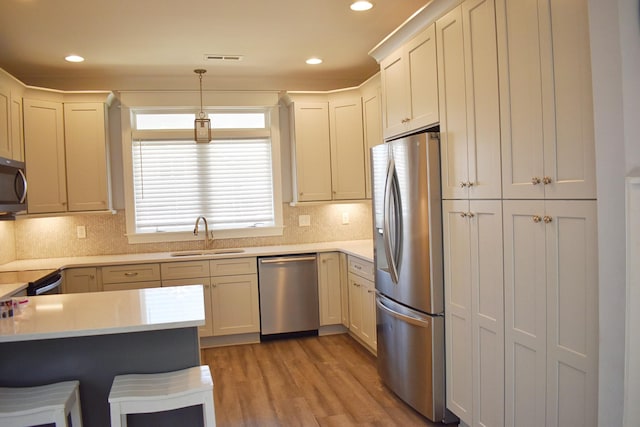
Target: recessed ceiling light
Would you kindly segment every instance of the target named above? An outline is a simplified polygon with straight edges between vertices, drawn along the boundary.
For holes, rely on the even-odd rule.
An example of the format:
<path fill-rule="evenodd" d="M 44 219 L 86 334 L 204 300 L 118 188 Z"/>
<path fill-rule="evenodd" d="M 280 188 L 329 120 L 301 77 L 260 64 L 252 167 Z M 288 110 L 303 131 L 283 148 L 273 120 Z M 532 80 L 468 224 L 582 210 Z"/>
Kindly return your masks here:
<path fill-rule="evenodd" d="M 367 1 L 364 1 L 360 0 L 362 1 L 357 1 L 351 4 L 350 9 L 356 11 L 365 11 L 370 9 L 374 6 L 371 2 Z"/>
<path fill-rule="evenodd" d="M 73 63 L 83 62 L 85 59 L 82 57 L 78 55 L 70 55 L 65 57 L 65 60 L 69 62 L 75 62 Z"/>
<path fill-rule="evenodd" d="M 306 60 L 306 63 L 310 65 L 317 65 L 322 63 L 323 62 L 322 59 L 318 58 L 310 58 Z"/>

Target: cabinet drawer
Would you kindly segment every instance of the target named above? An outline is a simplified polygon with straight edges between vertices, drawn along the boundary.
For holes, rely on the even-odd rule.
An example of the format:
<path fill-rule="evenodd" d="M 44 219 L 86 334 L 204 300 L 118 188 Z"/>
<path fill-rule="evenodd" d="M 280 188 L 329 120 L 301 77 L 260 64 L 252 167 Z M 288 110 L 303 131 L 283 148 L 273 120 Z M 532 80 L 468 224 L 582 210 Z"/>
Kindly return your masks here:
<path fill-rule="evenodd" d="M 349 272 L 350 272 L 359 276 L 367 279 L 374 282 L 374 268 L 373 263 L 355 257 L 349 256 Z"/>
<path fill-rule="evenodd" d="M 161 274 L 162 280 L 183 279 L 205 277 L 209 277 L 209 261 L 197 261 L 177 262 L 165 263 L 161 264 Z"/>
<path fill-rule="evenodd" d="M 103 291 L 133 290 L 140 289 L 152 288 L 156 288 L 161 287 L 161 283 L 158 279 L 158 281 L 131 282 L 121 283 L 103 283 Z"/>
<path fill-rule="evenodd" d="M 210 263 L 210 276 L 221 276 L 245 274 L 257 274 L 257 262 L 255 257 L 251 257 L 249 258 L 235 258 L 211 260 Z"/>
<path fill-rule="evenodd" d="M 103 284 L 114 283 L 143 282 L 144 281 L 160 281 L 160 268 L 159 264 L 139 264 L 137 265 L 126 265 L 102 267 L 102 276 Z"/>

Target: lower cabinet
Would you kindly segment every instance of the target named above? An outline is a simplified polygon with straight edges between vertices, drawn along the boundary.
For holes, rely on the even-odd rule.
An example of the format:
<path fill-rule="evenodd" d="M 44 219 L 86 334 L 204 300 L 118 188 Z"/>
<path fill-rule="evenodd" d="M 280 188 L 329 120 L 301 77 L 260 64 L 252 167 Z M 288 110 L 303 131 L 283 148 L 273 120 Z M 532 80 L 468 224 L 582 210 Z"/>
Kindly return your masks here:
<path fill-rule="evenodd" d="M 377 350 L 376 317 L 375 294 L 375 286 L 373 280 L 373 264 L 369 262 L 363 261 L 357 258 L 349 257 L 348 289 L 349 305 L 349 328 L 351 333 L 360 340 L 375 354 Z"/>
<path fill-rule="evenodd" d="M 575 200 L 563 201 L 539 200 L 504 200 L 504 234 L 505 316 L 505 426 L 596 426 L 598 399 L 598 287 L 596 201 Z"/>
<path fill-rule="evenodd" d="M 323 253 L 318 254 L 318 280 L 319 300 L 320 326 L 333 325 L 338 325 L 342 323 L 342 298 L 340 258 L 339 253 L 335 252 Z"/>
<path fill-rule="evenodd" d="M 102 291 L 128 290 L 161 287 L 160 264 L 153 264 L 139 264 L 129 265 L 107 266 L 101 268 L 102 282 Z"/>
<path fill-rule="evenodd" d="M 233 258 L 213 260 L 168 262 L 161 264 L 162 286 L 172 286 L 202 284 L 204 294 L 206 324 L 199 328 L 200 336 L 218 336 L 260 332 L 259 302 L 256 258 L 249 258 Z"/>
<path fill-rule="evenodd" d="M 213 335 L 218 336 L 260 332 L 258 282 L 256 274 L 211 277 L 211 291 Z"/>
<path fill-rule="evenodd" d="M 97 272 L 97 268 L 93 267 L 88 267 L 84 268 L 72 268 L 63 270 L 63 294 L 74 293 L 96 292 L 100 290 L 98 287 Z"/>
<path fill-rule="evenodd" d="M 469 426 L 504 426 L 504 325 L 502 239 L 502 205 L 500 200 L 444 200 L 443 205 L 443 231 L 445 294 L 445 320 L 447 407 Z"/>

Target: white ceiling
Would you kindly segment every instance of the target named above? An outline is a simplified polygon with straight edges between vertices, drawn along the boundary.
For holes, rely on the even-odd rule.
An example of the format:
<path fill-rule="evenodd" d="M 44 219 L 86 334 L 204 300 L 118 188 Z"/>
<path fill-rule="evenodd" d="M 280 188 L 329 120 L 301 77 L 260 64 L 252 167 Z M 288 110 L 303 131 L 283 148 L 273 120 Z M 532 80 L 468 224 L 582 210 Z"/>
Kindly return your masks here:
<path fill-rule="evenodd" d="M 373 0 L 374 8 L 363 13 L 349 10 L 350 0 L 0 0 L 0 67 L 29 85 L 66 90 L 130 90 L 197 89 L 197 75 L 192 72 L 196 68 L 208 69 L 202 81 L 205 89 L 301 90 L 328 90 L 358 85 L 377 72 L 378 64 L 367 52 L 429 1 L 425 0 Z M 204 54 L 244 55 L 243 61 L 231 63 L 214 63 L 203 60 Z M 62 58 L 72 53 L 85 56 L 86 62 L 78 64 L 67 63 Z M 312 56 L 324 58 L 324 64 L 309 67 L 304 61 Z"/>

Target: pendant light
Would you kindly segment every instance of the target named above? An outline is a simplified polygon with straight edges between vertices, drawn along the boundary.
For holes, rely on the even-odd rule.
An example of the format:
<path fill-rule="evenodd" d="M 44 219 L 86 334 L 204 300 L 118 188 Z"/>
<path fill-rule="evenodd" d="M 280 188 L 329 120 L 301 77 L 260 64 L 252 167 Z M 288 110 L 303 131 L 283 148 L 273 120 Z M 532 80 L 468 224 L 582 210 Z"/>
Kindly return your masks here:
<path fill-rule="evenodd" d="M 203 75 L 207 71 L 204 69 L 197 69 L 193 71 L 199 75 L 200 99 L 200 111 L 194 123 L 194 131 L 195 139 L 196 143 L 208 143 L 212 140 L 211 131 L 211 124 L 210 120 L 206 115 L 203 110 L 202 80 Z"/>

